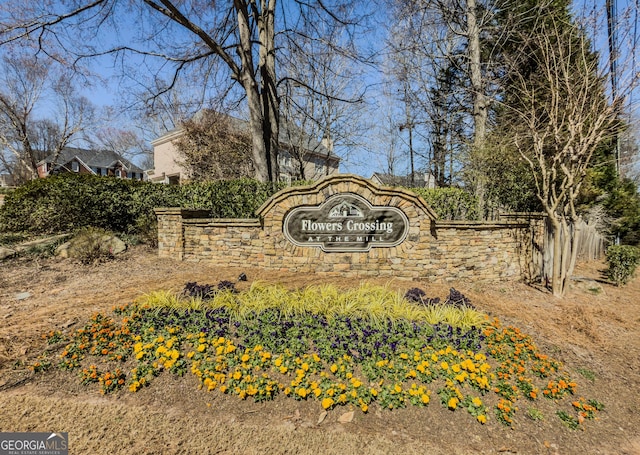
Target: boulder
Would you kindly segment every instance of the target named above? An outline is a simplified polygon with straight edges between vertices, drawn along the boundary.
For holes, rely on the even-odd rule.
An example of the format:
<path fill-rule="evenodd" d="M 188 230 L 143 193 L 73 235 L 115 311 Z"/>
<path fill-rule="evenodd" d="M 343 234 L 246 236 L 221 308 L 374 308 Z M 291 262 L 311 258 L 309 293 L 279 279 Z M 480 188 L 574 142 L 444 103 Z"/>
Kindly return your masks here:
<path fill-rule="evenodd" d="M 88 234 L 83 234 L 57 247 L 55 252 L 56 256 L 63 258 L 67 258 L 86 259 L 93 254 L 97 256 L 113 256 L 121 253 L 125 251 L 127 247 L 125 243 L 115 235 L 100 233 L 90 233 Z"/>

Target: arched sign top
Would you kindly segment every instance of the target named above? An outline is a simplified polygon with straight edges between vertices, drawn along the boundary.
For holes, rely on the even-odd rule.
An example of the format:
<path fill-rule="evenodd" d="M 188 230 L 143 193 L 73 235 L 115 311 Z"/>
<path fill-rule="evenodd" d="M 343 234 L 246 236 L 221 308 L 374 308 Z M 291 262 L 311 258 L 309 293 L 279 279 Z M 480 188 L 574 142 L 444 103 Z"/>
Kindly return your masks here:
<path fill-rule="evenodd" d="M 318 206 L 299 206 L 292 209 L 284 216 L 283 231 L 285 238 L 296 246 L 307 247 L 319 247 L 326 252 L 367 252 L 373 247 L 391 247 L 399 245 L 406 239 L 409 228 L 409 221 L 405 213 L 397 207 L 387 206 L 374 206 L 361 196 L 351 193 L 339 193 L 333 195 Z"/>

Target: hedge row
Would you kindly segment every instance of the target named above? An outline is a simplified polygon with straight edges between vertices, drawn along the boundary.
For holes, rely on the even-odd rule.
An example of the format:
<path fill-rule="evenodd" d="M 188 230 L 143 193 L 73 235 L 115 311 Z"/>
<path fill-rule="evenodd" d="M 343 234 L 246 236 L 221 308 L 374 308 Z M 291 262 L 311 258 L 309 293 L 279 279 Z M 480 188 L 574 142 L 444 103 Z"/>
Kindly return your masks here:
<path fill-rule="evenodd" d="M 0 209 L 0 231 L 11 232 L 28 232 L 34 234 L 48 234 L 72 231 L 82 227 L 93 226 L 120 233 L 135 234 L 149 227 L 155 218 L 153 209 L 157 207 L 174 207 L 178 206 L 211 210 L 211 217 L 236 218 L 251 217 L 257 208 L 283 186 L 263 183 L 247 179 L 178 186 L 153 184 L 152 183 L 94 176 L 60 175 L 32 181 L 18 188 L 6 196 L 5 203 Z"/>
<path fill-rule="evenodd" d="M 419 188 L 410 188 L 410 191 L 414 192 L 423 198 L 428 205 L 434 210 L 440 219 L 451 220 L 480 220 L 481 216 L 479 211 L 477 198 L 473 195 L 463 189 L 450 187 L 452 188 L 439 188 L 435 189 Z"/>
<path fill-rule="evenodd" d="M 155 217 L 153 209 L 157 207 L 181 207 L 209 209 L 213 218 L 244 218 L 253 217 L 256 210 L 273 194 L 283 188 L 284 184 L 262 183 L 249 179 L 218 181 L 177 186 L 93 176 L 73 175 L 68 174 L 35 180 L 18 188 L 6 196 L 5 203 L 0 209 L 0 232 L 24 232 L 32 234 L 51 234 L 71 231 L 90 226 L 121 233 L 137 235 L 154 235 L 151 231 L 155 229 Z M 477 205 L 474 198 L 462 190 L 451 188 L 433 190 L 411 189 L 424 198 L 441 219 L 477 219 Z"/>

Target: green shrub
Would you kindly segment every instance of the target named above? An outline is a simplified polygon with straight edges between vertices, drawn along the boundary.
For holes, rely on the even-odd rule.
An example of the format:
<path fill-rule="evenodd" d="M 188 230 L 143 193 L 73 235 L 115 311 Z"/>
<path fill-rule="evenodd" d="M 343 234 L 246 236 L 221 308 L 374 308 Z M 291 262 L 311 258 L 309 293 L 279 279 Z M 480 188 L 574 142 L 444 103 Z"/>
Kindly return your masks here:
<path fill-rule="evenodd" d="M 240 218 L 253 217 L 257 208 L 284 185 L 280 184 L 262 183 L 248 179 L 189 184 L 181 186 L 163 185 L 153 183 L 85 175 L 66 174 L 32 181 L 8 194 L 0 211 L 0 232 L 39 234 L 51 234 L 74 231 L 80 228 L 89 226 L 136 236 L 152 244 L 157 241 L 156 220 L 153 209 L 159 207 L 185 207 L 211 210 L 211 217 L 230 218 Z"/>
<path fill-rule="evenodd" d="M 480 216 L 477 199 L 471 194 L 462 189 L 456 188 L 438 188 L 434 189 L 420 188 L 410 188 L 410 190 L 422 197 L 425 201 L 436 213 L 440 219 L 447 220 L 480 220 Z"/>
<path fill-rule="evenodd" d="M 605 273 L 607 277 L 619 286 L 627 283 L 634 274 L 637 267 L 640 263 L 640 248 L 627 245 L 615 245 L 608 248 L 606 254 L 608 264 L 608 268 Z"/>

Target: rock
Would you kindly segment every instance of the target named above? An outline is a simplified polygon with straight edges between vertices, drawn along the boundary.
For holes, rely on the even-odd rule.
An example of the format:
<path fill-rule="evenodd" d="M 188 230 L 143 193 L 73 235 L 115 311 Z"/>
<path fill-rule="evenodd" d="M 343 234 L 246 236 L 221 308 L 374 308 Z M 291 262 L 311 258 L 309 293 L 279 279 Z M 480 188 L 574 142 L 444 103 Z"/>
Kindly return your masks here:
<path fill-rule="evenodd" d="M 0 247 L 0 260 L 3 260 L 15 256 L 16 252 L 17 251 L 8 248 L 2 247 Z"/>
<path fill-rule="evenodd" d="M 350 411 L 343 414 L 338 418 L 338 422 L 341 423 L 349 423 L 353 421 L 354 415 L 354 411 Z"/>
<path fill-rule="evenodd" d="M 103 255 L 116 255 L 126 251 L 127 247 L 125 243 L 115 235 L 99 233 L 95 234 L 87 234 L 81 235 L 59 246 L 55 252 L 56 256 L 63 258 L 76 258 L 83 259 L 93 252 L 99 252 Z"/>
<path fill-rule="evenodd" d="M 24 300 L 25 300 L 31 297 L 33 295 L 29 292 L 23 292 L 15 295 L 15 299 L 19 301 Z"/>
<path fill-rule="evenodd" d="M 110 240 L 109 238 L 109 243 L 111 246 L 111 253 L 115 255 L 115 254 L 119 254 L 124 252 L 127 248 L 127 246 L 122 240 L 115 236 L 112 236 Z"/>
<path fill-rule="evenodd" d="M 57 247 L 55 251 L 55 255 L 62 258 L 68 258 L 69 256 L 69 250 L 71 243 L 72 242 L 65 242 Z"/>

